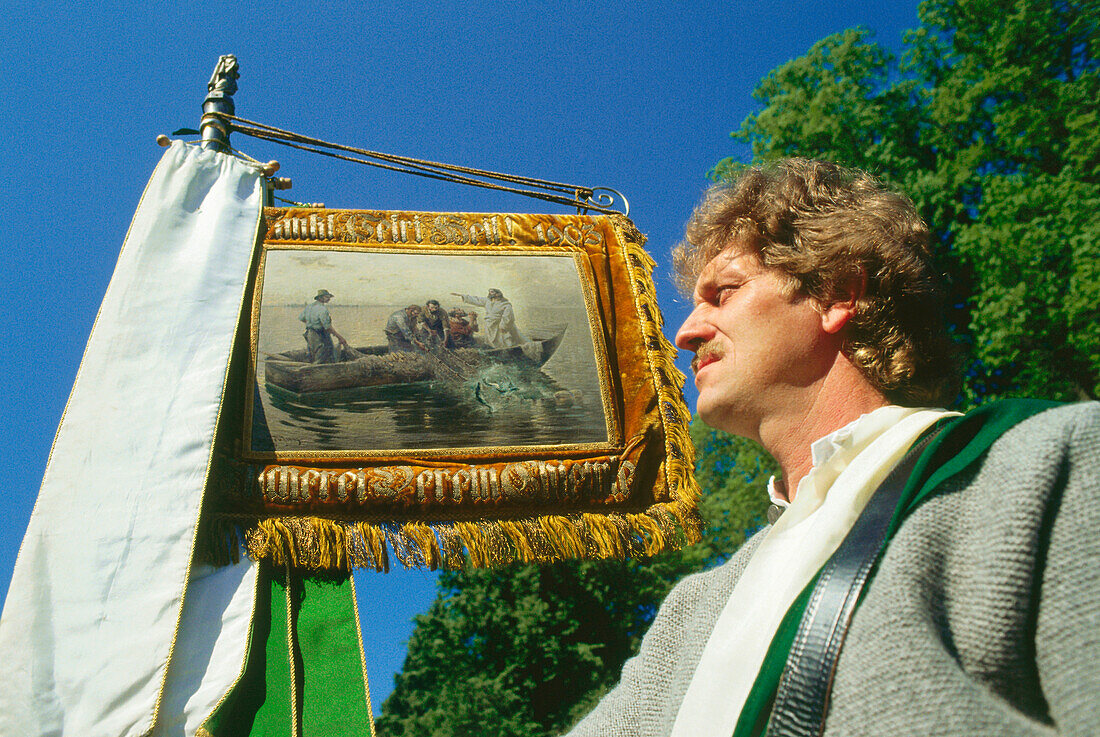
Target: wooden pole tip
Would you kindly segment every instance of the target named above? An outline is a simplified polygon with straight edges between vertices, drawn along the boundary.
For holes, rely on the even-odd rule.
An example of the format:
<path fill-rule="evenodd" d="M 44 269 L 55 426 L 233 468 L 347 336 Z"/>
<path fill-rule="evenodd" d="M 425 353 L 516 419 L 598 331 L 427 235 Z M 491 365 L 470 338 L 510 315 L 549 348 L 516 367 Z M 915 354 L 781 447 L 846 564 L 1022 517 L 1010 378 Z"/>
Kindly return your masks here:
<path fill-rule="evenodd" d="M 292 180 L 289 178 L 278 177 L 271 179 L 275 190 L 287 190 L 292 188 Z"/>
<path fill-rule="evenodd" d="M 269 177 L 274 175 L 280 168 L 280 164 L 277 160 L 272 160 L 268 162 L 263 166 L 264 174 Z"/>
<path fill-rule="evenodd" d="M 171 141 L 168 136 L 164 134 L 157 135 L 156 142 L 160 147 L 167 147 L 171 145 Z"/>

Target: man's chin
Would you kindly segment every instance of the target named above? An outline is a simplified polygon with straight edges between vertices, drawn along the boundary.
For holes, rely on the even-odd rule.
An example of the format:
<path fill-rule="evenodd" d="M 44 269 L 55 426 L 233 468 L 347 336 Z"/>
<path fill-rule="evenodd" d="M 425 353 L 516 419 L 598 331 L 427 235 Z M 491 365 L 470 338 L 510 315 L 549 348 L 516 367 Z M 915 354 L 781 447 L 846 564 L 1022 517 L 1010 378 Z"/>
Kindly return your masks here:
<path fill-rule="evenodd" d="M 702 394 L 697 404 L 697 415 L 708 427 L 725 432 L 730 434 L 751 437 L 751 423 L 745 422 L 747 414 L 727 404 L 716 405 L 708 403 Z"/>
<path fill-rule="evenodd" d="M 727 414 L 726 408 L 713 406 L 705 401 L 704 397 L 700 396 L 697 406 L 697 416 L 707 425 L 715 429 L 724 429 L 723 427 L 726 423 L 723 421 Z"/>

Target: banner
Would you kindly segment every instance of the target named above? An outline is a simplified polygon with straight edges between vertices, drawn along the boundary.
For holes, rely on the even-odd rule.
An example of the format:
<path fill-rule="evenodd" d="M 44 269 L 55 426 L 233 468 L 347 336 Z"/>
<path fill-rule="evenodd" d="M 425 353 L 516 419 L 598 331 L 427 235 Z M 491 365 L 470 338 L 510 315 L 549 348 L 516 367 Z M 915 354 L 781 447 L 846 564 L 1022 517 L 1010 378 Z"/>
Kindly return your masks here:
<path fill-rule="evenodd" d="M 217 573 L 190 565 L 235 333 L 244 306 L 262 202 L 261 173 L 238 159 L 173 142 L 144 191 L 98 315 L 52 449 L 40 492 L 18 557 L 0 625 L 0 735 L 143 735 L 153 727 L 158 704 L 187 702 L 204 677 L 208 663 L 233 669 L 207 690 L 215 700 L 233 683 L 243 657 L 255 575 L 246 566 Z M 193 584 L 187 600 L 217 608 L 216 618 L 241 637 L 228 651 L 215 648 L 216 636 L 188 636 L 196 627 L 184 623 L 188 663 L 173 663 L 173 670 L 188 674 L 190 694 L 175 696 L 165 674 L 177 640 L 189 575 Z M 209 714 L 213 703 L 195 707 Z"/>
<path fill-rule="evenodd" d="M 437 213 L 269 208 L 264 213 L 261 261 L 253 294 L 251 362 L 242 390 L 239 446 L 218 463 L 219 500 L 206 528 L 212 557 L 228 561 L 243 540 L 252 556 L 311 569 L 389 568 L 391 554 L 405 565 L 460 567 L 579 557 L 597 558 L 647 555 L 697 539 L 693 453 L 673 348 L 663 336 L 644 238 L 624 216 Z"/>

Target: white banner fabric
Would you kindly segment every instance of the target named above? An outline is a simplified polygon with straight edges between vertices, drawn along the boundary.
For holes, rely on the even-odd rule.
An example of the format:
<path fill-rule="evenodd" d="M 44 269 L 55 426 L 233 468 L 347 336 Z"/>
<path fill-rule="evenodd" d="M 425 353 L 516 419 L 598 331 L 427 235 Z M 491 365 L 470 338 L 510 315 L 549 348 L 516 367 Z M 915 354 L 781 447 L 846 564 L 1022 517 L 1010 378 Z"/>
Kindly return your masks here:
<path fill-rule="evenodd" d="M 175 142 L 157 166 L 138 207 L 93 329 L 50 455 L 40 493 L 18 556 L 0 624 L 0 735 L 137 736 L 151 730 L 177 632 L 228 363 L 245 293 L 263 199 L 260 172 L 239 159 Z"/>

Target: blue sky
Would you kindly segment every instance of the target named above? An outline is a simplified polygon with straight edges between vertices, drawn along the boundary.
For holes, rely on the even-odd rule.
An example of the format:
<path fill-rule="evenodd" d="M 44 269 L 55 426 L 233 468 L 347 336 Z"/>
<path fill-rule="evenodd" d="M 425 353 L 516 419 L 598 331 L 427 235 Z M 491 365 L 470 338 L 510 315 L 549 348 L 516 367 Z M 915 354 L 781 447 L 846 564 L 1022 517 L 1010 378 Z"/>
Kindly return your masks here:
<path fill-rule="evenodd" d="M 9 2 L 0 11 L 0 79 L 7 101 L 0 109 L 1 272 L 7 285 L 0 298 L 9 319 L 7 339 L 0 342 L 1 466 L 6 472 L 0 533 L 0 594 L 4 594 L 80 356 L 140 194 L 160 155 L 155 136 L 198 124 L 205 86 L 220 53 L 236 53 L 241 66 L 236 114 L 319 138 L 414 157 L 617 190 L 629 198 L 633 222 L 648 236 L 670 337 L 687 312 L 668 281 L 667 255 L 706 184 L 705 173 L 722 156 L 749 156 L 727 136 L 755 106 L 750 93 L 763 75 L 829 34 L 860 24 L 873 30 L 881 43 L 898 50 L 903 30 L 917 25 L 916 0 L 869 0 L 694 3 L 623 2 L 437 3 L 163 3 Z M 566 212 L 540 201 L 386 172 L 314 156 L 236 135 L 233 144 L 258 160 L 278 159 L 295 186 L 284 196 L 334 207 L 447 211 Z M 376 704 L 389 693 L 416 613 L 426 610 L 435 593 L 433 573 L 397 571 L 386 576 L 364 572 L 357 576 L 368 668 Z"/>

